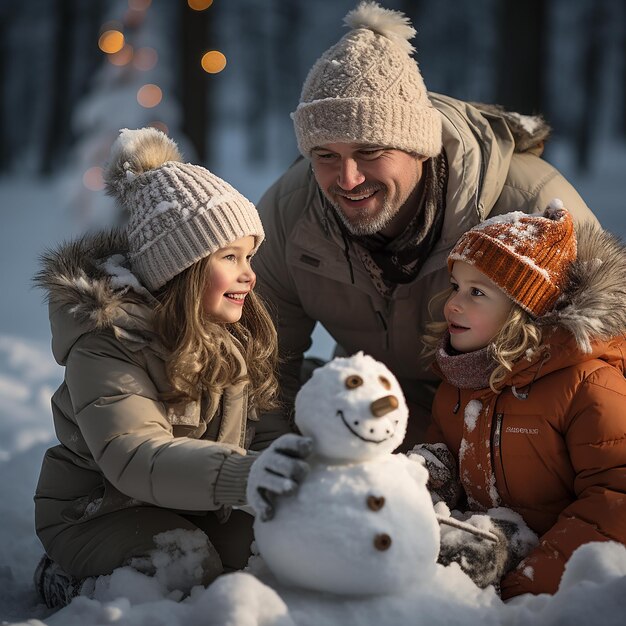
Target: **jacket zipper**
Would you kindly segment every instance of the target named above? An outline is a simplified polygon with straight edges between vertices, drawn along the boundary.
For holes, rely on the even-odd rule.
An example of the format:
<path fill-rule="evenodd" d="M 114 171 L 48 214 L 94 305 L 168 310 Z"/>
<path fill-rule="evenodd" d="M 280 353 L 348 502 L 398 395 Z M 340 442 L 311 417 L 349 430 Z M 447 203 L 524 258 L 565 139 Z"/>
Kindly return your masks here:
<path fill-rule="evenodd" d="M 501 445 L 502 433 L 502 429 L 504 414 L 502 413 L 497 413 L 492 438 L 492 457 L 494 460 L 494 474 L 495 472 L 495 465 L 498 465 L 503 481 L 503 486 L 506 492 L 507 499 L 508 501 L 508 487 L 504 470 Z"/>
<path fill-rule="evenodd" d="M 388 326 L 385 319 L 383 315 L 380 311 L 377 310 L 376 313 L 380 320 L 382 325 L 385 332 L 385 349 L 389 351 L 389 337 Z"/>

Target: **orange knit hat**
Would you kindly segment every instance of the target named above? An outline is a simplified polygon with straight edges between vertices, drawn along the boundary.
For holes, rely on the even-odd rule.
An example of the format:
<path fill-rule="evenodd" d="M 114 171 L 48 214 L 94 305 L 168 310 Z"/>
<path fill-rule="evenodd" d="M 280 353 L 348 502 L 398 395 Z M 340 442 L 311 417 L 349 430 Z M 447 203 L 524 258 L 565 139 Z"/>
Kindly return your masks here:
<path fill-rule="evenodd" d="M 485 275 L 514 301 L 534 317 L 541 316 L 553 308 L 566 282 L 570 263 L 576 259 L 577 249 L 572 217 L 560 200 L 554 199 L 542 215 L 529 215 L 518 211 L 488 219 L 462 235 L 448 257 L 448 267 L 451 272 L 454 261 L 462 261 L 472 265 Z"/>

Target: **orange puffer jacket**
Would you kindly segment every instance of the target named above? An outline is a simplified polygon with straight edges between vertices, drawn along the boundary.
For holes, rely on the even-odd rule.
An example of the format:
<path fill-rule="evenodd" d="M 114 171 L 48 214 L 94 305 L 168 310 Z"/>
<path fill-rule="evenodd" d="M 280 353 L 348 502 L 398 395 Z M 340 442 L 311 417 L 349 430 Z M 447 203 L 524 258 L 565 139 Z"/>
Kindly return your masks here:
<path fill-rule="evenodd" d="M 624 375 L 626 355 L 626 254 L 621 244 L 601 230 L 584 228 L 578 232 L 578 258 L 572 272 L 572 282 L 558 310 L 538 321 L 544 327 L 542 345 L 533 355 L 517 362 L 500 395 L 488 390 L 460 390 L 444 380 L 435 396 L 432 427 L 427 436 L 430 442 L 444 442 L 459 460 L 459 474 L 472 511 L 504 505 L 518 512 L 541 539 L 537 547 L 501 583 L 503 599 L 525 593 L 556 593 L 567 560 L 580 544 L 612 540 L 626 544 L 626 382 Z"/>

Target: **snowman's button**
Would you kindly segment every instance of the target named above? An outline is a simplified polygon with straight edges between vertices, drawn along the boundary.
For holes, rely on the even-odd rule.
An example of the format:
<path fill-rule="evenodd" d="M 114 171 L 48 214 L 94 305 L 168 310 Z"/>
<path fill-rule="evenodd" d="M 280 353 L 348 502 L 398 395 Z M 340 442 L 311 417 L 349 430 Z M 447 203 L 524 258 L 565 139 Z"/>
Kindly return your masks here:
<path fill-rule="evenodd" d="M 391 545 L 392 541 L 391 537 L 385 533 L 380 533 L 375 536 L 374 541 L 374 547 L 378 550 L 382 551 L 386 551 Z"/>
<path fill-rule="evenodd" d="M 377 496 L 371 495 L 367 497 L 367 505 L 370 510 L 375 511 L 379 511 L 385 504 L 385 498 L 382 496 Z"/>

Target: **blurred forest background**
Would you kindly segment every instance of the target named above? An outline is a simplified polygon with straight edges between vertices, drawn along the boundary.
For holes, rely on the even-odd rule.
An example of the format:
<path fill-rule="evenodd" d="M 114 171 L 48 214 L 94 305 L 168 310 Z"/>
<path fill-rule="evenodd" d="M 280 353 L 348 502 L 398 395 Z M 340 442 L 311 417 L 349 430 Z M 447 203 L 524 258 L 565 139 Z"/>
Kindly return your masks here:
<path fill-rule="evenodd" d="M 296 150 L 289 113 L 297 106 L 301 84 L 314 60 L 343 34 L 342 18 L 357 2 L 350 0 L 112 0 L 0 0 L 0 174 L 17 173 L 50 177 L 71 165 L 82 169 L 87 188 L 99 189 L 97 171 L 118 128 L 154 124 L 165 129 L 185 146 L 186 156 L 226 176 L 226 169 L 265 171 L 270 162 L 278 172 L 295 158 Z M 626 0 L 383 0 L 384 7 L 403 10 L 417 27 L 416 56 L 429 89 L 467 100 L 495 102 L 522 113 L 542 113 L 554 129 L 554 139 L 564 141 L 571 156 L 568 167 L 588 172 L 605 141 L 626 142 Z M 113 32 L 120 33 L 123 39 L 105 38 Z"/>
<path fill-rule="evenodd" d="M 40 251 L 80 232 L 116 223 L 121 217 L 112 200 L 103 193 L 102 169 L 119 129 L 154 125 L 168 132 L 179 144 L 186 159 L 207 166 L 255 202 L 298 155 L 290 115 L 297 105 L 302 83 L 315 60 L 347 31 L 341 21 L 358 0 L 23 0 L 0 0 L 0 209 L 4 223 L 0 231 L 0 291 L 12 294 L 0 308 L 0 334 L 48 340 L 47 314 L 40 293 L 30 287 Z M 417 29 L 415 55 L 429 89 L 463 99 L 497 103 L 521 113 L 542 113 L 554 130 L 544 155 L 570 180 L 607 229 L 625 236 L 624 201 L 626 186 L 626 0 L 380 0 L 384 7 L 405 11 Z"/>

